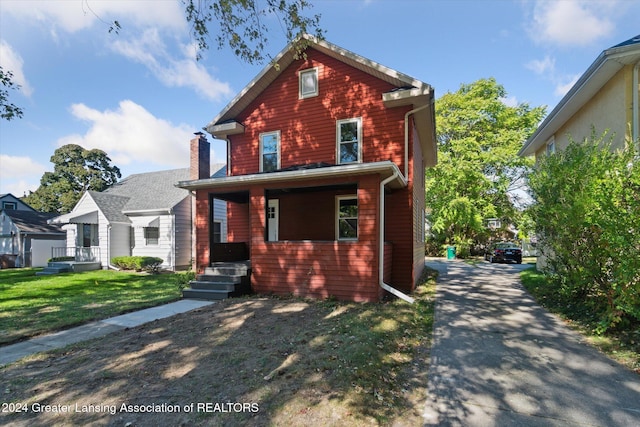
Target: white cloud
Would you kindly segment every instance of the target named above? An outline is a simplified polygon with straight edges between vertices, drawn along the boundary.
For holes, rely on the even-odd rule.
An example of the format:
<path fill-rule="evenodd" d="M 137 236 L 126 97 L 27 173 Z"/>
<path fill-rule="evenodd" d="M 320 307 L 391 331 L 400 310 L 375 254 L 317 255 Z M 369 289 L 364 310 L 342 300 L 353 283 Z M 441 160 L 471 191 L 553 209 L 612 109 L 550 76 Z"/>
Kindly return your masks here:
<path fill-rule="evenodd" d="M 131 26 L 147 26 L 151 25 L 167 29 L 186 29 L 186 21 L 183 17 L 184 13 L 178 1 L 161 1 L 157 2 L 137 1 L 103 1 L 34 0 L 28 1 L 20 0 L 2 0 L 3 13 L 9 13 L 26 21 L 48 26 L 51 33 L 57 33 L 59 29 L 70 34 L 91 27 L 95 24 L 103 25 L 106 31 L 111 22 L 116 20 L 122 24 L 124 33 L 129 31 Z"/>
<path fill-rule="evenodd" d="M 40 179 L 47 169 L 47 167 L 26 156 L 13 156 L 4 154 L 0 154 L 0 194 L 11 193 L 17 197 L 21 197 L 25 192 L 34 191 L 38 188 Z"/>
<path fill-rule="evenodd" d="M 126 41 L 121 39 L 116 41 L 111 47 L 116 52 L 132 60 L 144 65 L 164 84 L 169 87 L 190 87 L 210 100 L 219 100 L 232 94 L 229 84 L 218 80 L 211 76 L 202 63 L 197 62 L 195 58 L 195 47 L 191 45 L 182 45 L 180 50 L 184 57 L 177 59 L 170 56 L 162 39 L 157 29 L 147 29 L 139 38 Z"/>
<path fill-rule="evenodd" d="M 511 96 L 509 97 L 500 98 L 500 101 L 504 104 L 509 107 L 516 107 L 520 104 L 515 96 Z"/>
<path fill-rule="evenodd" d="M 544 59 L 540 60 L 533 60 L 526 64 L 525 63 L 525 67 L 533 71 L 539 75 L 544 75 L 549 73 L 552 74 L 555 72 L 555 59 L 547 55 Z"/>
<path fill-rule="evenodd" d="M 58 146 L 69 144 L 76 144 L 88 149 L 98 148 L 106 152 L 111 159 L 114 165 L 119 166 L 140 162 L 150 163 L 157 166 L 176 168 L 189 167 L 189 142 L 193 137 L 194 127 L 185 124 L 175 125 L 165 120 L 155 117 L 143 107 L 129 100 L 123 100 L 116 110 L 99 111 L 82 104 L 74 104 L 71 108 L 71 112 L 76 118 L 90 123 L 90 129 L 83 135 L 75 134 L 64 137 L 57 141 Z"/>
<path fill-rule="evenodd" d="M 565 95 L 574 85 L 577 81 L 581 75 L 575 75 L 573 76 L 568 76 L 564 78 L 562 82 L 557 82 L 556 87 L 554 93 L 557 96 L 561 97 Z"/>
<path fill-rule="evenodd" d="M 610 34 L 614 31 L 615 27 L 611 19 L 612 12 L 614 13 L 617 1 L 607 0 L 569 0 L 557 1 L 537 0 L 534 7 L 530 34 L 533 39 L 539 42 L 549 43 L 562 46 L 584 46 Z"/>
<path fill-rule="evenodd" d="M 13 49 L 6 41 L 0 39 L 0 66 L 2 66 L 5 71 L 9 71 L 13 73 L 12 82 L 15 84 L 20 85 L 20 90 L 25 96 L 29 97 L 33 94 L 33 89 L 30 85 L 25 76 L 23 70 L 23 58 L 16 52 Z"/>

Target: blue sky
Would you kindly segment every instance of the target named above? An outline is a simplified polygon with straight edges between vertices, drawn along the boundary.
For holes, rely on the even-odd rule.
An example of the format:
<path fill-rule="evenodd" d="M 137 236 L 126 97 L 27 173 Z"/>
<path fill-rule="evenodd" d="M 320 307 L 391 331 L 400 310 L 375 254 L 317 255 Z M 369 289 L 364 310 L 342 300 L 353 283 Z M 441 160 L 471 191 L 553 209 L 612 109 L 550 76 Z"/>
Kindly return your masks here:
<path fill-rule="evenodd" d="M 0 192 L 22 196 L 27 190 L 35 190 L 43 173 L 54 169 L 49 160 L 55 149 L 68 143 L 104 150 L 125 176 L 141 172 L 188 167 L 188 146 L 194 132 L 201 130 L 265 66 L 243 64 L 227 50 L 210 49 L 198 63 L 195 59 L 196 52 L 179 0 L 144 1 L 56 0 L 0 0 L 0 65 L 14 73 L 14 81 L 22 86 L 19 92 L 11 91 L 9 101 L 23 107 L 24 118 L 0 123 Z M 437 97 L 481 78 L 493 77 L 508 90 L 507 104 L 527 103 L 533 106 L 547 105 L 549 112 L 603 50 L 640 34 L 640 0 L 520 0 L 516 1 L 450 0 L 312 0 L 314 13 L 321 13 L 327 41 L 433 85 Z M 286 44 L 279 23 L 272 18 L 269 53 L 275 56 Z M 212 160 L 222 162 L 225 158 L 224 144 L 212 140 Z M 119 34 L 109 33 L 107 21 L 119 20 L 123 28 Z"/>

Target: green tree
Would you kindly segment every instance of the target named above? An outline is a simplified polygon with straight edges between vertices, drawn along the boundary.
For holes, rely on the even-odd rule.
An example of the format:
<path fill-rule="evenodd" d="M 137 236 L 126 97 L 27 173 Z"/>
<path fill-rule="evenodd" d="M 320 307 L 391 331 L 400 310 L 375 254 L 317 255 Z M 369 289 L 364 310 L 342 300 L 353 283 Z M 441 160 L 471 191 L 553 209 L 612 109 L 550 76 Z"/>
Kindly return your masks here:
<path fill-rule="evenodd" d="M 567 148 L 540 160 L 528 180 L 534 203 L 531 207 L 540 248 L 545 256 L 548 271 L 557 284 L 559 292 L 568 299 L 588 309 L 599 318 L 601 331 L 630 320 L 640 321 L 640 158 L 633 144 L 628 144 L 624 150 L 612 151 L 606 133 L 598 137 L 594 131 L 590 139 L 581 144 L 571 141 Z"/>
<path fill-rule="evenodd" d="M 265 53 L 268 42 L 269 29 L 267 25 L 269 16 L 275 16 L 289 41 L 296 41 L 296 48 L 298 55 L 303 56 L 306 45 L 304 41 L 297 39 L 300 35 L 313 32 L 318 38 L 323 38 L 323 32 L 319 25 L 320 21 L 320 15 L 305 16 L 304 12 L 312 7 L 312 3 L 306 0 L 182 0 L 185 5 L 186 19 L 191 25 L 192 34 L 201 50 L 208 50 L 211 36 L 210 27 L 217 25 L 215 41 L 219 48 L 229 47 L 236 56 L 249 63 L 262 63 L 265 59 Z"/>
<path fill-rule="evenodd" d="M 9 103 L 9 90 L 16 90 L 20 88 L 20 85 L 15 84 L 12 80 L 14 74 L 10 71 L 5 71 L 0 65 L 0 81 L 2 85 L 0 89 L 0 117 L 8 121 L 16 118 L 20 118 L 23 116 L 23 112 L 21 108 L 16 106 L 15 104 Z"/>
<path fill-rule="evenodd" d="M 50 160 L 54 165 L 54 172 L 45 172 L 41 179 L 39 188 L 25 197 L 24 201 L 37 210 L 45 212 L 67 213 L 71 211 L 86 190 L 102 191 L 116 183 L 121 176 L 120 168 L 111 164 L 111 160 L 104 151 L 96 149 L 87 150 L 80 146 L 73 144 L 69 144 L 56 149 Z"/>
<path fill-rule="evenodd" d="M 432 245 L 456 244 L 458 254 L 467 255 L 472 245 L 484 241 L 488 235 L 484 221 L 491 218 L 499 218 L 504 226 L 518 221 L 517 190 L 524 185 L 524 177 L 531 167 L 532 160 L 517 155 L 523 143 L 532 133 L 546 112 L 544 107 L 531 108 L 526 102 L 511 107 L 505 103 L 507 92 L 495 79 L 489 78 L 462 85 L 457 92 L 444 95 L 436 101 L 436 127 L 438 146 L 438 165 L 426 171 L 426 206 L 433 236 L 429 239 Z"/>

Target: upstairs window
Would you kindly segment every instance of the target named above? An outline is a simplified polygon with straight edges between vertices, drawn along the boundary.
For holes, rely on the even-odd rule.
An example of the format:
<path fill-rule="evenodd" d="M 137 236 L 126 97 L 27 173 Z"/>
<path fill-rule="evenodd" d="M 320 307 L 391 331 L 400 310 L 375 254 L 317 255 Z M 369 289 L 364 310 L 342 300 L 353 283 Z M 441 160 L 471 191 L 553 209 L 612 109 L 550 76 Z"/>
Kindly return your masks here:
<path fill-rule="evenodd" d="M 299 98 L 302 99 L 317 96 L 319 92 L 318 89 L 318 70 L 319 69 L 315 68 L 304 70 L 299 72 Z"/>
<path fill-rule="evenodd" d="M 264 133 L 260 134 L 260 172 L 268 172 L 280 169 L 280 131 Z"/>
<path fill-rule="evenodd" d="M 549 155 L 555 153 L 555 141 L 554 137 L 552 137 L 547 141 L 546 148 L 546 154 Z"/>
<path fill-rule="evenodd" d="M 9 210 L 17 210 L 17 203 L 15 202 L 9 202 L 3 201 L 2 204 L 2 209 Z"/>
<path fill-rule="evenodd" d="M 351 119 L 339 120 L 337 123 L 337 150 L 338 164 L 356 163 L 361 161 L 361 144 L 362 122 L 361 118 Z"/>
<path fill-rule="evenodd" d="M 337 240 L 357 240 L 358 234 L 358 203 L 356 195 L 351 195 L 347 196 L 336 196 L 337 214 L 337 226 L 336 228 Z"/>

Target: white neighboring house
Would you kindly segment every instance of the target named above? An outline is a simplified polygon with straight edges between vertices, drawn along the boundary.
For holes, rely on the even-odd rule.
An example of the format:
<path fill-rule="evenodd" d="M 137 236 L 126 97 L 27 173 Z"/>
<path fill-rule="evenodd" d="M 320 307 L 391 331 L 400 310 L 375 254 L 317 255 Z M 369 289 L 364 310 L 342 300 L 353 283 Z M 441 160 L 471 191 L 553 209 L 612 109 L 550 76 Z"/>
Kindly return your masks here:
<path fill-rule="evenodd" d="M 66 245 L 66 255 L 75 257 L 76 261 L 100 261 L 103 268 L 108 268 L 113 258 L 121 256 L 151 256 L 163 259 L 161 268 L 169 270 L 185 269 L 192 264 L 192 207 L 193 199 L 187 190 L 175 187 L 176 182 L 189 179 L 190 170 L 186 168 L 131 175 L 102 192 L 88 191 L 84 194 L 71 212 L 54 218 L 51 222 L 62 224 L 67 234 Z M 213 215 L 216 229 L 210 231 L 223 239 L 226 234 L 226 203 L 216 199 Z M 226 176 L 225 165 L 213 165 L 214 176 Z"/>

